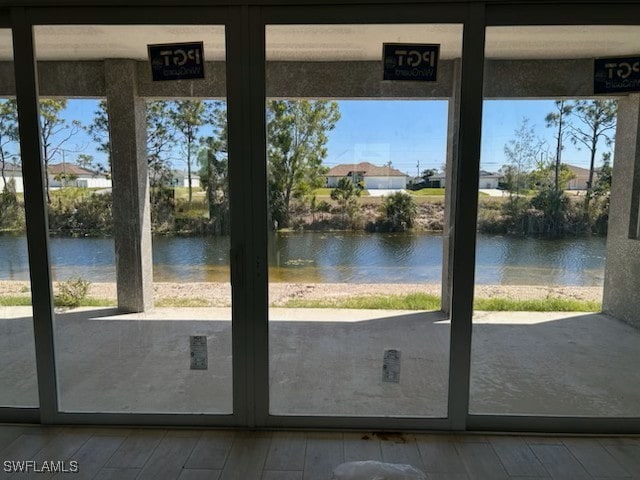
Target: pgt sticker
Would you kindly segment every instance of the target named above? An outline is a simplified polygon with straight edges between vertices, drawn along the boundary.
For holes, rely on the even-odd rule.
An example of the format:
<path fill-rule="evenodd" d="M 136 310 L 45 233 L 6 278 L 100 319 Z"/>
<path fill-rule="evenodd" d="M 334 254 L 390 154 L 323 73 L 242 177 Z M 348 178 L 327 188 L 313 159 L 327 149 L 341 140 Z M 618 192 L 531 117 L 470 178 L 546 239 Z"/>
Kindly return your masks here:
<path fill-rule="evenodd" d="M 611 93 L 634 92 L 640 91 L 640 57 L 617 57 L 619 58 L 596 59 L 594 63 L 594 93 Z"/>
<path fill-rule="evenodd" d="M 203 42 L 191 42 L 189 43 L 181 43 L 148 45 L 148 51 L 152 72 L 152 77 L 154 81 L 176 80 L 187 79 L 200 79 L 204 78 L 204 61 Z"/>
<path fill-rule="evenodd" d="M 437 70 L 440 46 L 439 44 L 413 44 L 383 43 L 383 80 L 422 81 L 437 81 Z"/>

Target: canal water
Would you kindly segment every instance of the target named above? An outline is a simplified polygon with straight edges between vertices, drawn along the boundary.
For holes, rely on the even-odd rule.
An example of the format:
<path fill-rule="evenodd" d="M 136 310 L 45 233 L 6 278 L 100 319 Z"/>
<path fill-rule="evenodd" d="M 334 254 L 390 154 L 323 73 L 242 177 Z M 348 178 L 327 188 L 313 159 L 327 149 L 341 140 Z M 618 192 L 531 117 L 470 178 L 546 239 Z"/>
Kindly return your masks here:
<path fill-rule="evenodd" d="M 442 236 L 423 232 L 395 233 L 336 232 L 328 233 L 274 233 L 269 246 L 270 281 L 282 282 L 422 283 L 439 281 L 442 267 Z M 553 239 L 523 238 L 480 234 L 477 241 L 476 258 L 476 282 L 481 284 L 602 286 L 606 240 L 600 237 Z M 153 237 L 154 280 L 164 282 L 209 282 L 229 280 L 229 237 Z M 115 260 L 113 238 L 52 238 L 50 242 L 54 279 L 59 280 L 81 277 L 92 282 L 115 282 Z M 28 267 L 26 237 L 0 234 L 0 280 L 28 280 Z"/>

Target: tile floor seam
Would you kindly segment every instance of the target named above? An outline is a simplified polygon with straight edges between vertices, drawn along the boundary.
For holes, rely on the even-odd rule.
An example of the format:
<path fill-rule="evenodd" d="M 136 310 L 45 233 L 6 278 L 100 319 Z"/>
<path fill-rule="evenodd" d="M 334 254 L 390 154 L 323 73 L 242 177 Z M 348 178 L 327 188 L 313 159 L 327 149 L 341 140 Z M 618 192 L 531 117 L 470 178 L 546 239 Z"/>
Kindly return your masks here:
<path fill-rule="evenodd" d="M 235 444 L 239 437 L 238 438 L 237 432 L 234 432 L 232 439 L 231 444 L 225 455 L 225 457 L 220 470 L 220 474 L 218 478 L 222 478 L 223 475 L 226 467 L 232 450 Z"/>
<path fill-rule="evenodd" d="M 89 434 L 87 438 L 74 452 L 70 454 L 67 458 L 72 459 L 75 454 L 82 448 L 83 448 L 90 439 L 93 438 L 93 434 L 92 434 L 89 432 L 88 431 Z M 72 431 L 76 431 L 77 433 L 77 429 L 73 429 Z"/>
<path fill-rule="evenodd" d="M 528 441 L 524 441 L 527 447 L 537 461 L 538 461 L 549 478 L 553 478 L 553 476 L 547 467 L 542 461 L 536 454 L 534 450 L 531 446 Z"/>
<path fill-rule="evenodd" d="M 619 465 L 626 471 L 630 473 L 630 477 L 621 477 L 624 478 L 629 478 L 633 480 L 638 479 L 640 479 L 640 471 L 637 472 L 628 470 L 626 465 L 617 460 L 610 450 L 611 447 L 615 447 L 617 445 L 611 445 L 607 446 L 603 446 L 603 447 L 607 453 L 608 454 L 613 458 L 615 462 Z M 640 447 L 640 445 L 636 446 Z M 636 445 L 631 445 L 634 446 Z"/>
<path fill-rule="evenodd" d="M 586 465 L 581 462 L 579 458 L 575 455 L 573 453 L 570 447 L 565 443 L 565 439 L 561 439 L 562 444 L 576 460 L 581 467 L 585 470 L 590 477 L 594 477 L 588 469 Z M 604 448 L 598 442 L 598 446 L 599 444 L 607 454 L 610 455 Z M 622 466 L 616 460 L 617 465 L 622 468 Z M 613 478 L 627 478 L 625 477 L 610 477 Z M 627 470 L 623 468 L 624 472 L 625 471 Z"/>
<path fill-rule="evenodd" d="M 493 443 L 491 442 L 489 437 L 487 437 L 487 443 L 493 452 L 495 456 L 498 460 L 500 464 L 505 472 L 508 478 L 512 477 L 511 476 L 507 467 L 500 456 L 498 452 L 494 447 Z"/>
<path fill-rule="evenodd" d="M 528 450 L 538 462 L 546 473 L 546 476 L 550 478 L 554 478 L 541 460 L 535 453 L 528 442 L 524 440 L 524 444 Z M 496 455 L 503 465 L 507 474 L 510 478 L 513 477 L 521 477 L 514 474 L 514 476 L 510 475 L 500 456 L 493 446 L 492 442 L 490 440 L 489 443 L 496 454 Z M 519 439 L 520 437 L 515 436 Z"/>
<path fill-rule="evenodd" d="M 451 442 L 458 457 L 460 461 L 460 462 L 464 468 L 466 475 L 471 479 L 473 479 L 472 473 L 459 448 L 460 443 L 454 438 L 452 442 Z"/>
<path fill-rule="evenodd" d="M 263 477 L 265 468 L 269 453 L 269 450 L 270 452 L 273 441 L 273 435 L 271 432 L 268 434 L 268 438 L 269 444 L 267 450 L 262 462 L 262 466 L 260 472 L 260 480 Z"/>
<path fill-rule="evenodd" d="M 148 456 L 144 462 L 141 466 L 135 468 L 139 468 L 139 472 L 136 478 L 140 476 L 148 462 L 150 458 L 151 458 L 162 441 L 168 434 L 169 430 L 164 430 L 164 432 L 157 443 L 151 451 Z M 132 431 L 125 437 L 125 441 L 132 434 L 134 430 L 130 430 Z M 144 429 L 150 431 L 154 431 L 157 429 Z M 113 456 L 116 452 L 114 450 Z M 110 457 L 105 466 L 111 458 Z"/>
<path fill-rule="evenodd" d="M 552 447 L 563 447 L 576 461 L 583 469 L 587 474 L 588 477 L 593 478 L 593 477 L 584 467 L 565 444 L 561 437 L 556 437 L 560 439 L 561 444 L 546 445 Z M 547 468 L 545 464 L 540 457 L 538 457 L 533 449 L 531 449 L 536 457 L 543 467 L 548 473 L 550 478 L 554 479 L 556 478 Z M 545 446 L 544 444 L 540 444 L 541 446 Z"/>
<path fill-rule="evenodd" d="M 189 452 L 188 455 L 186 455 L 181 467 L 180 471 L 176 477 L 175 480 L 177 480 L 185 469 L 185 466 L 200 441 L 203 437 L 204 435 L 204 430 L 200 430 L 199 433 L 198 440 L 194 443 Z"/>
<path fill-rule="evenodd" d="M 307 459 L 308 436 L 308 432 L 304 432 L 304 440 L 303 461 L 303 466 L 302 470 L 303 474 L 303 480 L 304 480 L 304 475 L 306 471 L 307 463 L 306 461 Z M 343 442 L 343 449 L 344 447 L 344 440 Z"/>
<path fill-rule="evenodd" d="M 542 466 L 545 471 L 546 472 L 547 472 L 549 478 L 554 479 L 554 477 L 540 457 L 537 455 L 535 451 L 527 441 L 526 443 L 527 445 L 533 454 L 534 456 Z"/>
<path fill-rule="evenodd" d="M 453 443 L 454 443 L 456 451 L 464 467 L 468 477 L 473 480 L 474 476 L 471 468 L 458 448 L 459 444 L 460 446 L 464 445 L 464 442 L 460 442 L 456 439 Z M 503 469 L 506 475 L 507 479 L 511 479 L 512 477 L 508 472 L 499 456 L 498 455 L 490 441 L 485 442 L 487 443 L 478 443 L 475 445 L 488 445 L 494 453 L 498 460 L 500 465 Z"/>
<path fill-rule="evenodd" d="M 94 479 L 98 476 L 101 470 L 105 468 L 105 467 L 113 456 L 126 441 L 130 434 L 131 434 L 131 430 L 128 434 L 124 435 L 121 442 L 118 446 L 112 453 L 102 464 L 96 471 L 94 475 L 90 478 Z M 97 436 L 93 435 L 90 437 L 93 438 Z"/>

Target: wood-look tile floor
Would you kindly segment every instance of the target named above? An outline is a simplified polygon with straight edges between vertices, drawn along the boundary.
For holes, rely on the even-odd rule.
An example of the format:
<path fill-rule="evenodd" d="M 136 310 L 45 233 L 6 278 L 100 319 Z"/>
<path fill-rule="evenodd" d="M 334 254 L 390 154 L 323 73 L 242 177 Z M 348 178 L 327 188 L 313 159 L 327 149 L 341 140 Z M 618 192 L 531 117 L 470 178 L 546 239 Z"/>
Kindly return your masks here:
<path fill-rule="evenodd" d="M 60 478 L 65 474 L 13 473 L 5 471 L 12 461 L 34 460 L 39 469 L 47 461 L 77 461 L 79 472 L 66 474 L 73 479 L 233 480 L 331 480 L 333 468 L 344 462 L 366 460 L 410 464 L 424 471 L 431 480 L 565 479 L 570 480 L 615 478 L 640 479 L 640 437 L 569 437 L 480 435 L 339 433 L 293 432 L 241 432 L 210 430 L 62 427 L 0 426 L 0 478 Z"/>

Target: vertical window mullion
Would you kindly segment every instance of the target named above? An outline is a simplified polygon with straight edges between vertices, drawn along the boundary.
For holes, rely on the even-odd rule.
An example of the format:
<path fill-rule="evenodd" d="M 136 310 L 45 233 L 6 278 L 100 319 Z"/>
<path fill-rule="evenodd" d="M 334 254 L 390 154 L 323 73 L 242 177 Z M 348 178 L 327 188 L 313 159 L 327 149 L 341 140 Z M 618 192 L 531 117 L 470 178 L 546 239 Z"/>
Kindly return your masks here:
<path fill-rule="evenodd" d="M 15 77 L 19 124 L 20 147 L 23 173 L 25 210 L 30 277 L 32 294 L 34 330 L 41 423 L 53 423 L 58 412 L 56 367 L 55 366 L 53 322 L 54 318 L 48 234 L 48 222 L 40 137 L 37 72 L 32 25 L 28 21 L 27 11 L 23 8 L 13 8 L 12 13 Z"/>
<path fill-rule="evenodd" d="M 484 18 L 484 4 L 474 4 L 469 6 L 469 16 L 464 26 L 461 80 L 459 130 L 457 134 L 458 142 L 457 169 L 457 178 L 453 178 L 453 203 L 455 207 L 453 230 L 453 275 L 451 297 L 451 332 L 449 398 L 449 417 L 452 430 L 465 430 L 468 413 L 474 283 L 476 230 L 478 201 L 478 187 L 482 114 L 485 23 Z"/>

